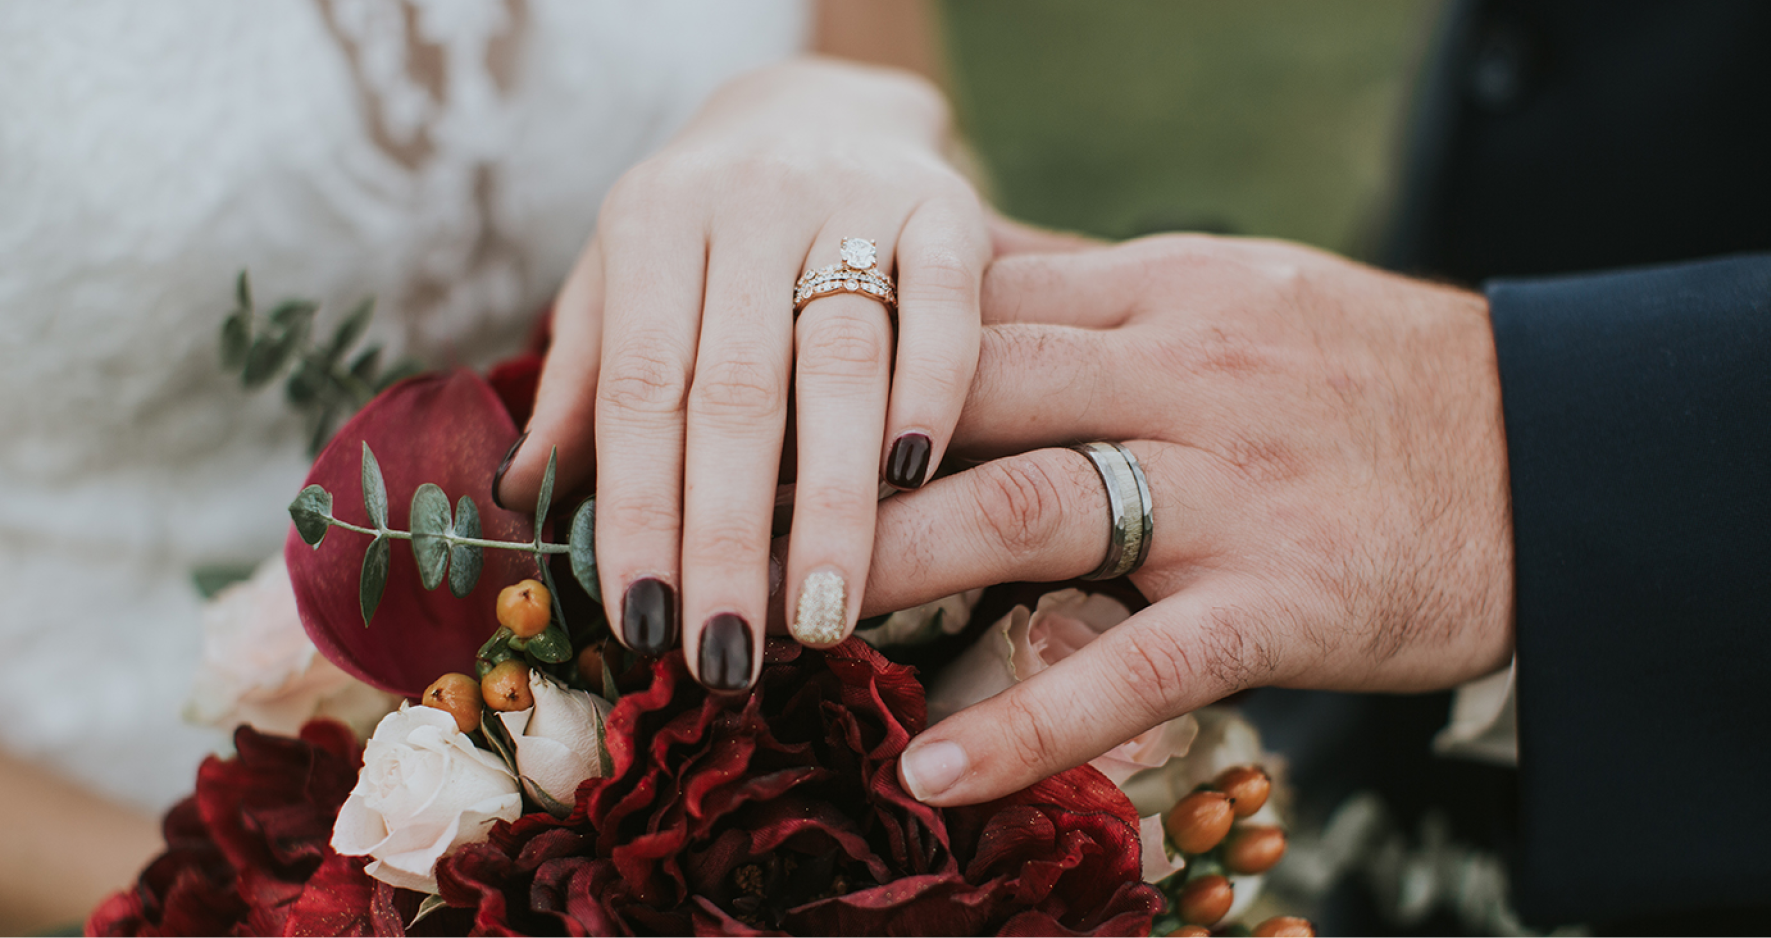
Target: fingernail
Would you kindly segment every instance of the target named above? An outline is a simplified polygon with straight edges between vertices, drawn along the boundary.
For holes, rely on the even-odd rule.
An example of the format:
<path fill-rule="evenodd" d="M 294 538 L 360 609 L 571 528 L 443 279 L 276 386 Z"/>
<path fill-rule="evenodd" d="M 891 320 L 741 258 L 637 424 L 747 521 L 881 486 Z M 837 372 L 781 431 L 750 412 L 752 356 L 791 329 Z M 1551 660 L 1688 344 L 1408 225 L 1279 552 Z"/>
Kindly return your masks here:
<path fill-rule="evenodd" d="M 676 597 L 673 589 L 660 578 L 646 577 L 630 583 L 624 594 L 622 609 L 622 632 L 625 643 L 636 652 L 649 656 L 660 656 L 676 645 L 678 638 L 678 614 Z"/>
<path fill-rule="evenodd" d="M 735 692 L 744 690 L 750 684 L 752 658 L 751 633 L 744 619 L 732 613 L 721 613 L 708 619 L 702 630 L 699 658 L 699 673 L 701 684 L 717 692 Z"/>
<path fill-rule="evenodd" d="M 529 436 L 529 431 L 525 430 L 510 447 L 495 471 L 491 488 L 491 500 L 499 509 L 507 509 L 501 499 L 499 492 L 503 478 L 510 467 L 519 449 Z"/>
<path fill-rule="evenodd" d="M 795 638 L 805 644 L 818 646 L 833 645 L 844 637 L 846 622 L 846 583 L 841 575 L 833 571 L 819 571 L 808 576 L 802 585 L 795 617 L 790 626 Z"/>
<path fill-rule="evenodd" d="M 926 802 L 929 798 L 938 796 L 953 786 L 969 769 L 969 760 L 961 747 L 952 742 L 942 741 L 913 747 L 905 752 L 900 761 L 900 771 L 906 787 L 917 800 Z"/>
<path fill-rule="evenodd" d="M 932 447 L 930 437 L 921 433 L 907 433 L 894 440 L 887 463 L 886 481 L 894 487 L 907 490 L 919 488 L 926 480 Z"/>

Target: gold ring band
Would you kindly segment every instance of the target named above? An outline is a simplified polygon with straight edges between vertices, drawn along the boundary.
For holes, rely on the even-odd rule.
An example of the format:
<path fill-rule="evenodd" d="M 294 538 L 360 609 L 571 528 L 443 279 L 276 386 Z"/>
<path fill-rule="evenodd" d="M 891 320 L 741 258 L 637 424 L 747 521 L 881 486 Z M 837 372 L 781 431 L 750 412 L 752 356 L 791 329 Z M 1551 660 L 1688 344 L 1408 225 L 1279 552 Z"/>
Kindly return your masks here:
<path fill-rule="evenodd" d="M 877 269 L 877 254 L 874 241 L 848 237 L 842 243 L 842 263 L 808 271 L 801 276 L 795 286 L 794 309 L 796 314 L 812 301 L 825 296 L 848 294 L 870 297 L 879 301 L 895 314 L 897 299 L 894 284 Z"/>

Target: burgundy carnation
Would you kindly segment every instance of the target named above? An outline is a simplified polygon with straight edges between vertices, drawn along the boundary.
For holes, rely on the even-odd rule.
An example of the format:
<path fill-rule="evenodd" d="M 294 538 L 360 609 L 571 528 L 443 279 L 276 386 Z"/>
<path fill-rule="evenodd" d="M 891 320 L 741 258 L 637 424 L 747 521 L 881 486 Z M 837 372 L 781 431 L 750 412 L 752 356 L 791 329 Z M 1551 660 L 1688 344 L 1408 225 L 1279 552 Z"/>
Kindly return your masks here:
<path fill-rule="evenodd" d="M 756 694 L 737 701 L 710 695 L 688 676 L 679 651 L 655 663 L 650 686 L 623 697 L 608 720 L 613 775 L 582 785 L 574 814 L 562 821 L 537 813 L 495 828 L 488 842 L 463 848 L 438 866 L 440 890 L 450 905 L 473 908 L 475 929 L 486 933 L 861 934 L 1145 934 L 1163 901 L 1140 877 L 1138 817 L 1121 792 L 1094 769 L 1081 766 L 995 803 L 945 811 L 917 803 L 897 781 L 897 758 L 926 720 L 922 690 L 911 669 L 891 663 L 857 640 L 822 653 L 772 639 Z"/>
<path fill-rule="evenodd" d="M 299 740 L 261 734 L 246 725 L 237 729 L 235 758 L 209 757 L 199 769 L 195 794 L 171 809 L 163 825 L 168 848 L 145 868 L 134 887 L 110 897 L 97 908 L 85 926 L 89 935 L 186 935 L 281 934 L 294 925 L 290 913 L 303 903 L 316 904 L 305 894 L 321 883 L 373 886 L 357 859 L 338 857 L 328 846 L 336 814 L 356 781 L 361 756 L 351 732 L 340 724 L 317 720 L 304 727 Z M 326 906 L 344 901 L 336 891 L 328 891 Z"/>

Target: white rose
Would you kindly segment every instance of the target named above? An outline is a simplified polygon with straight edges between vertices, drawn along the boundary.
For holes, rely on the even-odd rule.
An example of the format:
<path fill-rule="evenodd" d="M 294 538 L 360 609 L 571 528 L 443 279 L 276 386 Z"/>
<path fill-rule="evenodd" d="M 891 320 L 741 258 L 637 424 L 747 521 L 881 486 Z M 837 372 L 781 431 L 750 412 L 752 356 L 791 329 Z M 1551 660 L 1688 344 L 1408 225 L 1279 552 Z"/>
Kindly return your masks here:
<path fill-rule="evenodd" d="M 1019 605 L 935 677 L 927 697 L 930 720 L 934 722 L 994 695 L 1058 663 L 1130 616 L 1128 608 L 1109 596 L 1088 594 L 1073 589 L 1051 592 L 1040 598 L 1036 611 Z M 1185 715 L 1138 734 L 1090 763 L 1121 786 L 1136 773 L 1166 764 L 1170 759 L 1186 754 L 1199 728 L 1191 715 Z"/>
<path fill-rule="evenodd" d="M 513 740 L 518 771 L 559 804 L 574 805 L 577 788 L 584 780 L 602 776 L 604 721 L 612 705 L 600 697 L 565 687 L 532 670 L 529 679 L 535 706 L 526 710 L 498 714 Z"/>
<path fill-rule="evenodd" d="M 972 610 L 983 593 L 983 589 L 973 589 L 891 614 L 880 625 L 855 633 L 869 644 L 877 648 L 923 644 L 945 635 L 953 635 L 963 631 L 969 621 Z"/>
<path fill-rule="evenodd" d="M 320 656 L 301 624 L 283 557 L 280 552 L 260 565 L 249 580 L 224 588 L 203 609 L 204 646 L 185 716 L 190 722 L 230 729 L 245 722 L 264 732 L 294 736 L 306 721 L 317 716 L 334 718 L 349 725 L 361 738 L 396 705 L 398 698 L 364 684 Z"/>
<path fill-rule="evenodd" d="M 454 717 L 440 709 L 402 704 L 399 711 L 388 714 L 376 728 L 364 751 L 364 764 L 359 781 L 338 815 L 331 846 L 341 854 L 376 858 L 365 868 L 370 876 L 397 887 L 436 893 L 434 870 L 438 860 L 460 845 L 483 841 L 496 820 L 515 820 L 523 810 L 517 779 L 497 756 L 476 748 L 458 729 Z"/>

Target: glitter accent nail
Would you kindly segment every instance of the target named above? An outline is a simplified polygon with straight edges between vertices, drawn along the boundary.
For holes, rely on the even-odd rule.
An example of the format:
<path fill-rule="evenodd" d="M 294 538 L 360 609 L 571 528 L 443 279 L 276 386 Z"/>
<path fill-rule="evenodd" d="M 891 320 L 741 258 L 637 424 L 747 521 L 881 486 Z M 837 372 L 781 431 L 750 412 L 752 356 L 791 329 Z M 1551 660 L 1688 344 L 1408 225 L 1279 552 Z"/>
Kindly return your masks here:
<path fill-rule="evenodd" d="M 846 583 L 840 574 L 830 571 L 819 571 L 808 576 L 802 586 L 795 618 L 792 624 L 792 633 L 800 642 L 811 645 L 832 645 L 843 639 L 846 623 Z"/>

